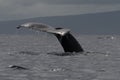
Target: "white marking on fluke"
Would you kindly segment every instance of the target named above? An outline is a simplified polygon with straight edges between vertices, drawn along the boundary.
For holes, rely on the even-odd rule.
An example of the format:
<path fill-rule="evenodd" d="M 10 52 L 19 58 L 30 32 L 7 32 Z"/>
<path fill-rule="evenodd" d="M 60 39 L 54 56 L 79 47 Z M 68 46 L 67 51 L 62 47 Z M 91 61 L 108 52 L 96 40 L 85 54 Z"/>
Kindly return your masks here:
<path fill-rule="evenodd" d="M 70 31 L 70 29 L 56 29 L 48 25 L 41 23 L 27 23 L 23 24 L 17 27 L 18 29 L 22 27 L 27 28 L 33 29 L 34 30 L 46 32 L 55 34 L 59 34 L 63 36 L 64 35 Z"/>

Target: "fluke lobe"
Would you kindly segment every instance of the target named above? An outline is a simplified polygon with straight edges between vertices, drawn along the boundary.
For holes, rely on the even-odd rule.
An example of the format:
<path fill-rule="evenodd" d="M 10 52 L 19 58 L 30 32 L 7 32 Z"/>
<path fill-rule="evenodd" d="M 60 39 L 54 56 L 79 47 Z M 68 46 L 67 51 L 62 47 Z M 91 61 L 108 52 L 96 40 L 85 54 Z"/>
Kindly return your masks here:
<path fill-rule="evenodd" d="M 70 32 L 70 29 L 58 28 L 54 28 L 48 25 L 40 23 L 26 23 L 21 25 L 20 25 L 16 28 L 18 29 L 23 28 L 27 28 L 39 31 L 41 31 L 53 34 L 55 35 L 62 46 L 65 52 L 83 52 L 84 51 L 80 44 L 78 42 L 73 36 Z"/>

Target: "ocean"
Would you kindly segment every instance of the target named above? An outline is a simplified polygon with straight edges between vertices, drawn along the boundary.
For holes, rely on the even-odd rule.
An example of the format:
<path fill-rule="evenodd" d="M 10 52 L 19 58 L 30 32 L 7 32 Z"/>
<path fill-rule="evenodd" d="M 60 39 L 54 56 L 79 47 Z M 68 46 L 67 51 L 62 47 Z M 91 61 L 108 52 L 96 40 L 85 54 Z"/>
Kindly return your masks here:
<path fill-rule="evenodd" d="M 85 52 L 81 53 L 74 53 L 74 55 L 63 55 L 65 56 L 56 55 L 53 53 L 60 54 L 64 54 L 64 52 L 61 46 L 57 40 L 55 36 L 47 34 L 42 33 L 42 34 L 33 35 L 29 34 L 30 35 L 26 35 L 12 34 L 14 35 L 2 34 L 0 36 L 0 80 L 120 80 L 120 36 L 118 35 L 74 35 L 79 42 L 82 46 L 84 48 Z M 26 69 L 22 69 L 11 67 L 10 66 L 10 65 L 14 65 L 19 66 L 24 68 Z"/>

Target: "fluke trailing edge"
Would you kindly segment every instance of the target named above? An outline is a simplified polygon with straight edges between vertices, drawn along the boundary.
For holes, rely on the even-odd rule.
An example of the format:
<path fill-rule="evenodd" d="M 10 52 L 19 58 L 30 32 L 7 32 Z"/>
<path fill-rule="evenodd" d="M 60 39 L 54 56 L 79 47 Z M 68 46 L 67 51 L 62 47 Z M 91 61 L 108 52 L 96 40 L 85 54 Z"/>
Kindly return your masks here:
<path fill-rule="evenodd" d="M 26 23 L 21 25 L 20 25 L 16 28 L 18 29 L 22 28 L 22 27 L 31 29 L 39 31 L 41 31 L 53 34 L 55 35 L 62 46 L 65 52 L 83 52 L 84 51 L 80 44 L 78 42 L 73 36 L 70 32 L 70 30 L 69 29 L 59 28 L 54 28 L 48 25 L 40 23 Z"/>

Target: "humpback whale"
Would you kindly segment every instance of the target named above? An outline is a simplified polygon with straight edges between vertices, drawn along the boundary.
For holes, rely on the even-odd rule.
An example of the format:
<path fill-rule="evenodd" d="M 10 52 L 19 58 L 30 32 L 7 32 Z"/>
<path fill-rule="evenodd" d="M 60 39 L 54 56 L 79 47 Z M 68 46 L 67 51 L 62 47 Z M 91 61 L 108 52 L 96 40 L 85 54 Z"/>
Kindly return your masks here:
<path fill-rule="evenodd" d="M 26 24 L 22 24 L 18 26 L 17 25 L 17 29 L 19 29 L 23 27 L 23 28 L 27 28 L 39 31 L 41 31 L 53 34 L 55 35 L 63 48 L 65 52 L 83 52 L 84 51 L 80 44 L 79 43 L 75 38 L 70 32 L 70 29 L 58 28 L 54 28 L 51 26 L 41 23 L 24 23 Z"/>

